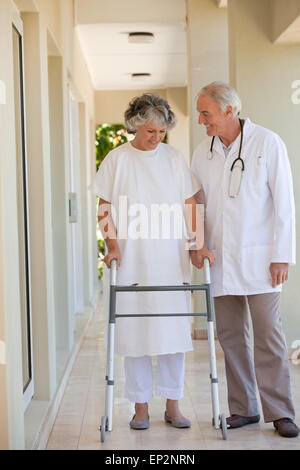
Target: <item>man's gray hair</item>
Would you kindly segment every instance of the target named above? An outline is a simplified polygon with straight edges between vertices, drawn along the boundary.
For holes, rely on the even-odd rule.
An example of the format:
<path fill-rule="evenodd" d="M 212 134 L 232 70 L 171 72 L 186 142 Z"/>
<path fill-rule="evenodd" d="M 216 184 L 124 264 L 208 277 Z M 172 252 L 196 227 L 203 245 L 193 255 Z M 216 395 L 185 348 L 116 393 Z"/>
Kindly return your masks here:
<path fill-rule="evenodd" d="M 168 130 L 172 129 L 176 123 L 176 118 L 167 101 L 157 94 L 146 93 L 138 97 L 133 98 L 129 104 L 129 106 L 124 115 L 126 128 L 129 133 L 136 133 L 137 127 L 146 124 L 146 122 L 152 121 L 159 126 L 166 126 Z"/>
<path fill-rule="evenodd" d="M 224 113 L 226 112 L 227 106 L 232 106 L 233 114 L 234 116 L 238 116 L 242 108 L 241 101 L 238 94 L 235 89 L 228 84 L 220 81 L 215 81 L 204 87 L 200 91 L 197 96 L 198 99 L 201 96 L 208 95 L 218 103 L 220 107 L 220 110 Z"/>

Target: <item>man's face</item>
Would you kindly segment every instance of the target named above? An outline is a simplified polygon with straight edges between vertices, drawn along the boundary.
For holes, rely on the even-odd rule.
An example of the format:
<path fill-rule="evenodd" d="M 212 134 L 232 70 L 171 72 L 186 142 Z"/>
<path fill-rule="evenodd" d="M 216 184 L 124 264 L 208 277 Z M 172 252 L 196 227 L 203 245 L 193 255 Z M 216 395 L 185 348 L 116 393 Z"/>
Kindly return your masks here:
<path fill-rule="evenodd" d="M 227 111 L 224 114 L 220 109 L 219 104 L 215 101 L 208 95 L 203 95 L 198 98 L 197 105 L 197 110 L 199 113 L 199 117 L 198 121 L 200 125 L 202 124 L 206 127 L 206 131 L 208 136 L 222 136 L 222 135 L 226 129 L 228 123 L 228 119 L 229 115 L 232 115 L 231 110 L 228 109 L 231 107 L 227 107 Z"/>

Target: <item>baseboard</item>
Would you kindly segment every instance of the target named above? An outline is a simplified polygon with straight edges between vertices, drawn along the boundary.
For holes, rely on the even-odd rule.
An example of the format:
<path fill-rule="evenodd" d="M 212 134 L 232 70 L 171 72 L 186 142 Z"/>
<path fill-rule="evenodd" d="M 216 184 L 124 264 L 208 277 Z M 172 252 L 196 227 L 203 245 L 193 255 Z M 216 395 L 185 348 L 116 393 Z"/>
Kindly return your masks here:
<path fill-rule="evenodd" d="M 59 385 L 57 388 L 55 395 L 53 399 L 49 405 L 49 409 L 33 444 L 30 450 L 45 450 L 57 415 L 60 405 L 62 399 L 67 386 L 68 380 L 70 375 L 76 358 L 81 346 L 83 340 L 89 327 L 93 317 L 95 309 L 91 309 L 91 307 L 88 307 L 91 311 L 84 327 L 81 333 L 73 347 L 72 351 L 69 358 Z M 94 294 L 93 300 L 98 299 L 100 293 L 98 288 Z"/>

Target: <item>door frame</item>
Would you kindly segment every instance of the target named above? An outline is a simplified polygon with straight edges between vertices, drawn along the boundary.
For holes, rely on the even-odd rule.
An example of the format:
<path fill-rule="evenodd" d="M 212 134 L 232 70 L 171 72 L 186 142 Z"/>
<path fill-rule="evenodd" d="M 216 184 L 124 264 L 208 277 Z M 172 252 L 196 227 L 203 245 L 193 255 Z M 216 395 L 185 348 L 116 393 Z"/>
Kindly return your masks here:
<path fill-rule="evenodd" d="M 19 49 L 20 83 L 20 113 L 22 148 L 22 165 L 24 214 L 24 232 L 25 244 L 24 248 L 25 252 L 26 280 L 27 321 L 28 348 L 29 368 L 29 380 L 25 385 L 23 391 L 24 412 L 25 412 L 34 394 L 34 379 L 33 356 L 32 331 L 32 317 L 31 294 L 30 251 L 29 211 L 28 200 L 28 187 L 27 164 L 26 126 L 25 84 L 24 69 L 24 56 L 23 33 L 23 23 L 18 10 L 12 2 L 12 35 L 14 28 L 19 36 Z"/>

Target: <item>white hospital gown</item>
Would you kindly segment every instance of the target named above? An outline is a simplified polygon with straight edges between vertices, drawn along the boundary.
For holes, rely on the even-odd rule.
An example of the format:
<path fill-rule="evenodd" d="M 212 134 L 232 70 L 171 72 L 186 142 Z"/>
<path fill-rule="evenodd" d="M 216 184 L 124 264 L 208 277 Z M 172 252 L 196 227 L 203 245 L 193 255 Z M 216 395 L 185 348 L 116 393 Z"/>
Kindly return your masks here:
<path fill-rule="evenodd" d="M 93 184 L 93 190 L 99 196 L 112 204 L 113 216 L 118 235 L 118 241 L 121 253 L 121 265 L 117 273 L 117 285 L 180 285 L 190 282 L 191 268 L 184 229 L 180 237 L 180 224 L 174 214 L 178 214 L 178 208 L 182 217 L 185 200 L 197 193 L 200 187 L 193 177 L 181 153 L 169 145 L 160 143 L 154 151 L 142 151 L 135 148 L 129 142 L 110 152 L 102 162 Z M 117 318 L 116 323 L 115 352 L 121 355 L 137 357 L 147 355 L 168 354 L 192 350 L 190 327 L 190 317 L 141 317 L 139 318 Z M 117 314 L 184 313 L 190 312 L 190 292 L 172 292 L 145 292 L 117 293 Z M 105 266 L 104 275 L 104 292 L 106 311 L 108 304 L 108 289 L 109 271 Z M 161 219 L 157 218 L 157 208 L 163 209 Z"/>

